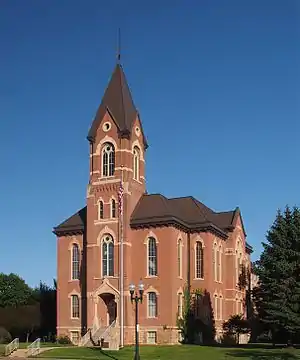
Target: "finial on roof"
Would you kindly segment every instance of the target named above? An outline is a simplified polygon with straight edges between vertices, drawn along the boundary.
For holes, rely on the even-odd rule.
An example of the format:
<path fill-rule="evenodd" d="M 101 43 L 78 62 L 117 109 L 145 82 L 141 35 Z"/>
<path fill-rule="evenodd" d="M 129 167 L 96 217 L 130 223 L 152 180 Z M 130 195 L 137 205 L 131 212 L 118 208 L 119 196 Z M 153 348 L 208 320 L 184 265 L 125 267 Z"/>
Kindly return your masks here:
<path fill-rule="evenodd" d="M 118 32 L 118 39 L 117 54 L 117 63 L 120 64 L 121 56 L 121 30 L 119 27 Z"/>

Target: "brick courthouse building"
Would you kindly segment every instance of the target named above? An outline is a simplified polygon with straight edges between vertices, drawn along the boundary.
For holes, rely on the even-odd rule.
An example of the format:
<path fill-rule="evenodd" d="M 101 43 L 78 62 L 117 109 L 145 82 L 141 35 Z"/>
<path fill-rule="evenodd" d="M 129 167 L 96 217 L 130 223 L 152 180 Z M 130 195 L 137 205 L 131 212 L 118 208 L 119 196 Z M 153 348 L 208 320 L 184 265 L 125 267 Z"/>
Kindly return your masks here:
<path fill-rule="evenodd" d="M 167 198 L 160 194 L 147 194 L 145 183 L 145 154 L 148 147 L 140 116 L 136 109 L 121 65 L 117 63 L 88 135 L 90 150 L 90 170 L 85 207 L 80 210 L 54 229 L 57 239 L 57 282 L 58 286 L 57 301 L 57 335 L 68 335 L 74 343 L 89 344 L 102 338 L 111 349 L 134 342 L 134 308 L 130 301 L 129 284 L 133 283 L 137 285 L 141 279 L 144 285 L 144 300 L 139 309 L 139 334 L 141 343 L 174 343 L 178 342 L 177 315 L 182 313 L 184 287 L 189 282 L 192 289 L 206 289 L 209 298 L 217 331 L 231 314 L 244 313 L 244 292 L 239 290 L 238 281 L 241 264 L 249 265 L 251 248 L 246 242 L 246 235 L 239 209 L 223 212 L 215 212 L 191 196 L 180 198 Z"/>

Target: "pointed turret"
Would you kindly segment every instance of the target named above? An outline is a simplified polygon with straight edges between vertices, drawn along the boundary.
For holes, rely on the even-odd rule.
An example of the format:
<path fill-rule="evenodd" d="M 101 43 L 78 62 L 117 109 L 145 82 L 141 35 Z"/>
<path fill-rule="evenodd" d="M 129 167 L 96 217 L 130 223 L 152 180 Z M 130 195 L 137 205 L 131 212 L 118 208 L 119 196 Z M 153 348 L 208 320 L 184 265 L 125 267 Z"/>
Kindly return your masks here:
<path fill-rule="evenodd" d="M 87 137 L 89 141 L 94 142 L 97 130 L 106 112 L 109 112 L 118 129 L 119 137 L 130 137 L 133 123 L 138 116 L 138 112 L 134 104 L 128 84 L 122 67 L 118 62 L 115 68 L 109 83 L 103 97 Z M 144 138 L 146 147 L 146 141 Z"/>

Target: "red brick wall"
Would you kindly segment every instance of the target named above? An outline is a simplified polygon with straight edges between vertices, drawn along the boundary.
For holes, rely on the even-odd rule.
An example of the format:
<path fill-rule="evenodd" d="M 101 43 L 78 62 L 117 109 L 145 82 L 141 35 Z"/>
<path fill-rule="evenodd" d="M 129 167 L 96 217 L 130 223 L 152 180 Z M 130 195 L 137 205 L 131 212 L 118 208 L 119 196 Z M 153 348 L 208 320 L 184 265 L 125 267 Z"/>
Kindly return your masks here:
<path fill-rule="evenodd" d="M 109 278 L 110 285 L 118 290 L 120 286 L 119 281 L 119 253 L 120 225 L 118 219 L 110 219 L 110 201 L 113 196 L 117 202 L 121 175 L 121 165 L 123 165 L 124 201 L 124 224 L 123 233 L 124 249 L 125 327 L 125 339 L 127 343 L 132 343 L 133 339 L 134 313 L 129 295 L 128 288 L 131 282 L 138 284 L 141 278 L 145 285 L 145 293 L 144 302 L 140 307 L 141 336 L 146 338 L 147 329 L 158 330 L 158 342 L 173 342 L 177 340 L 176 319 L 178 300 L 178 291 L 183 289 L 187 281 L 187 234 L 172 227 L 163 227 L 151 229 L 132 230 L 129 225 L 131 214 L 141 196 L 145 191 L 145 160 L 140 161 L 140 176 L 139 181 L 133 180 L 133 146 L 138 142 L 144 159 L 145 155 L 142 140 L 142 134 L 136 135 L 135 128 L 140 126 L 138 118 L 133 126 L 131 140 L 119 139 L 116 126 L 110 116 L 106 114 L 98 130 L 94 146 L 90 146 L 90 177 L 87 195 L 87 245 L 86 249 L 87 259 L 87 326 L 91 327 L 93 323 L 95 307 L 93 297 L 96 290 L 100 288 L 103 281 L 101 270 L 101 241 L 103 236 L 109 233 L 114 239 L 114 276 Z M 239 290 L 237 284 L 235 263 L 237 242 L 239 237 L 244 260 L 249 263 L 249 257 L 245 252 L 245 238 L 242 228 L 241 220 L 238 219 L 235 229 L 226 240 L 209 233 L 192 234 L 190 243 L 191 265 L 191 283 L 192 289 L 205 289 L 210 293 L 212 305 L 214 308 L 214 295 L 223 296 L 222 319 L 216 321 L 216 326 L 220 328 L 223 321 L 236 312 L 236 297 L 244 297 L 244 293 Z M 79 281 L 71 281 L 71 244 L 75 241 L 83 248 L 83 236 L 75 236 L 58 238 L 57 260 L 58 292 L 58 334 L 67 334 L 70 330 L 80 328 L 81 324 L 79 320 L 71 320 L 70 315 L 70 295 L 81 291 Z M 115 146 L 116 156 L 116 168 L 114 176 L 109 180 L 101 178 L 101 146 L 106 141 L 112 142 Z M 147 239 L 150 235 L 157 239 L 158 259 L 158 277 L 147 277 Z M 197 240 L 201 240 L 204 247 L 204 279 L 195 279 L 195 245 Z M 157 292 L 158 302 L 158 317 L 153 319 L 147 318 L 147 294 L 149 290 Z M 222 277 L 221 281 L 214 281 L 213 250 L 214 243 L 222 247 L 221 262 L 221 269 Z M 182 258 L 182 278 L 178 277 L 177 244 L 179 236 L 182 240 L 183 245 Z M 106 307 L 100 300 L 96 306 L 99 319 L 106 320 Z M 104 220 L 98 220 L 98 207 L 97 203 L 100 198 L 104 203 Z M 109 121 L 112 127 L 107 133 L 103 130 L 102 125 Z"/>

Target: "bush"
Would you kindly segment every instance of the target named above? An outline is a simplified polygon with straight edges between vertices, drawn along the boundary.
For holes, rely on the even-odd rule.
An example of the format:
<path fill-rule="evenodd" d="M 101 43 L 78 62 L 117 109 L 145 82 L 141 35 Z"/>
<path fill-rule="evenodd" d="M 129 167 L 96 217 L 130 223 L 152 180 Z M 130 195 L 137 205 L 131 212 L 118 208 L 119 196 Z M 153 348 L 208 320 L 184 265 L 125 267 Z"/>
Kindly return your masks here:
<path fill-rule="evenodd" d="M 3 344 L 8 343 L 12 341 L 12 337 L 10 333 L 3 327 L 0 327 L 0 344 Z"/>
<path fill-rule="evenodd" d="M 238 343 L 235 335 L 230 333 L 225 333 L 221 338 L 221 344 L 228 346 L 232 345 L 236 345 Z"/>
<path fill-rule="evenodd" d="M 60 344 L 72 344 L 72 343 L 69 337 L 65 335 L 66 336 L 60 336 L 57 338 L 57 342 Z"/>

